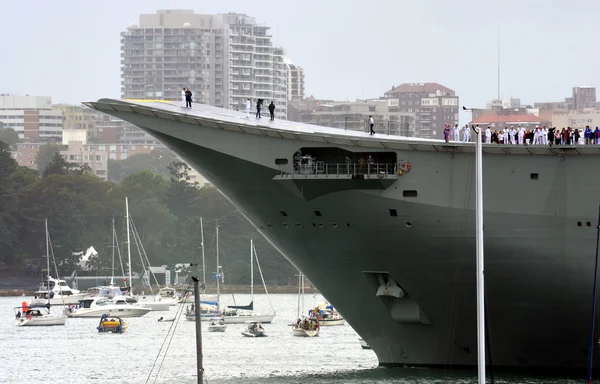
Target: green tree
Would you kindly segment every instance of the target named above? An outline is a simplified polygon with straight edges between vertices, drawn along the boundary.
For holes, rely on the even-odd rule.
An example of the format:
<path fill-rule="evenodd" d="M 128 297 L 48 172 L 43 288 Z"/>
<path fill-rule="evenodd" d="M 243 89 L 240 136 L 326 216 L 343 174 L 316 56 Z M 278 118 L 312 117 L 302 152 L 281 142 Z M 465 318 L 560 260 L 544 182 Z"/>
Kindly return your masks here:
<path fill-rule="evenodd" d="M 126 177 L 137 172 L 147 170 L 167 177 L 169 174 L 168 166 L 177 160 L 177 158 L 170 150 L 154 150 L 149 153 L 131 155 L 126 160 L 108 160 L 108 177 L 110 181 L 120 182 Z"/>
<path fill-rule="evenodd" d="M 4 142 L 10 146 L 14 146 L 19 141 L 19 137 L 15 130 L 11 128 L 0 128 L 0 141 Z"/>
<path fill-rule="evenodd" d="M 59 152 L 55 152 L 51 160 L 45 168 L 42 175 L 45 177 L 56 174 L 57 175 L 66 175 L 71 167 L 71 165 L 65 160 L 63 156 L 61 156 Z"/>
<path fill-rule="evenodd" d="M 48 143 L 40 146 L 38 153 L 36 157 L 36 161 L 38 172 L 42 175 L 47 167 L 53 159 L 56 153 L 59 153 L 62 148 L 60 145 L 52 143 Z"/>
<path fill-rule="evenodd" d="M 39 181 L 40 178 L 38 172 L 35 170 L 25 166 L 18 166 L 18 168 L 12 173 L 11 178 L 11 184 L 14 190 L 17 191 L 30 185 L 34 184 Z"/>
<path fill-rule="evenodd" d="M 0 262 L 4 262 L 8 261 L 15 251 L 13 246 L 18 243 L 19 223 L 17 217 L 17 198 L 11 182 L 11 177 L 19 165 L 13 158 L 8 144 L 0 141 Z"/>

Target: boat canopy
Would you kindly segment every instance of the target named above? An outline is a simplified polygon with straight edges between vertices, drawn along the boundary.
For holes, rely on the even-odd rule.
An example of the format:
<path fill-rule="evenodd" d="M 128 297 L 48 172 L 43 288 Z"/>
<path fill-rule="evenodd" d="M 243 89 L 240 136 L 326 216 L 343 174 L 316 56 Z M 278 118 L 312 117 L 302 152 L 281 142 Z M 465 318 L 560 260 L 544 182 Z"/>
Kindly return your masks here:
<path fill-rule="evenodd" d="M 253 300 L 251 303 L 245 306 L 227 306 L 227 308 L 231 309 L 248 310 L 253 310 Z"/>

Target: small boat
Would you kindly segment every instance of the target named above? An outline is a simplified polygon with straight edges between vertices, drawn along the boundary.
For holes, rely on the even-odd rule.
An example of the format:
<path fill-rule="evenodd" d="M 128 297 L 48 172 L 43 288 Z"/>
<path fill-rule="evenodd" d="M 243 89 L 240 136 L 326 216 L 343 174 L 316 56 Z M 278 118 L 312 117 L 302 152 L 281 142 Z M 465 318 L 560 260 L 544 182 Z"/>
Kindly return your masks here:
<path fill-rule="evenodd" d="M 63 314 L 50 314 L 48 307 L 28 306 L 26 302 L 23 302 L 23 306 L 14 308 L 16 313 L 15 318 L 15 324 L 18 326 L 46 326 L 65 325 L 67 317 Z"/>
<path fill-rule="evenodd" d="M 360 346 L 361 344 L 362 349 L 371 349 L 371 347 L 361 338 L 359 338 Z"/>
<path fill-rule="evenodd" d="M 302 320 L 298 319 L 297 323 L 293 327 L 293 336 L 302 337 L 314 337 L 319 335 L 320 328 L 319 321 L 315 318 L 305 318 Z"/>
<path fill-rule="evenodd" d="M 158 320 L 158 322 L 174 322 L 175 320 L 174 316 L 173 318 L 168 318 L 166 319 L 162 317 L 161 316 Z"/>
<path fill-rule="evenodd" d="M 221 318 L 222 314 L 217 308 L 216 303 L 212 302 L 201 302 L 200 307 L 201 317 L 201 321 L 209 321 L 215 318 Z M 186 307 L 185 312 L 185 316 L 186 320 L 191 321 L 195 321 L 196 319 L 195 308 L 195 304 L 192 303 Z"/>
<path fill-rule="evenodd" d="M 227 326 L 226 326 L 223 318 L 212 318 L 209 323 L 208 328 L 208 332 L 225 332 Z"/>
<path fill-rule="evenodd" d="M 117 333 L 123 333 L 128 329 L 128 324 L 119 317 L 113 316 L 108 315 L 110 314 L 103 314 L 100 320 L 99 326 L 97 328 L 98 331 L 102 333 L 108 332 Z"/>
<path fill-rule="evenodd" d="M 243 336 L 250 337 L 265 337 L 267 336 L 260 322 L 256 321 L 248 321 L 244 324 L 246 325 L 245 329 L 241 332 Z"/>
<path fill-rule="evenodd" d="M 65 310 L 65 314 L 69 317 L 94 317 L 96 318 L 101 317 L 105 314 L 109 314 L 111 316 L 118 316 L 122 318 L 131 317 L 140 317 L 151 311 L 151 309 L 146 307 L 127 304 L 116 304 L 111 300 L 106 297 L 96 297 L 94 298 L 88 298 L 81 300 L 77 306 L 71 306 Z"/>
<path fill-rule="evenodd" d="M 309 317 L 315 316 L 317 317 L 321 326 L 328 326 L 345 325 L 345 319 L 334 309 L 332 305 L 327 302 L 320 304 L 312 310 L 309 311 Z"/>

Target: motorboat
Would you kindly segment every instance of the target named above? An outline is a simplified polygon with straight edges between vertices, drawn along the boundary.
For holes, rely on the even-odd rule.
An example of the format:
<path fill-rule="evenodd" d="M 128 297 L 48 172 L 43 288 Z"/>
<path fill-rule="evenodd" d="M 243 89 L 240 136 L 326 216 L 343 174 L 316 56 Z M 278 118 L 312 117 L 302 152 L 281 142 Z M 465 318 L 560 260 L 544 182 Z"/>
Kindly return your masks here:
<path fill-rule="evenodd" d="M 211 318 L 209 322 L 208 328 L 208 332 L 225 332 L 225 331 L 227 327 L 223 319 L 224 318 Z"/>
<path fill-rule="evenodd" d="M 114 296 L 112 300 L 115 304 L 125 304 L 141 306 L 149 308 L 153 311 L 169 311 L 170 307 L 170 302 L 152 301 L 140 301 L 135 297 L 127 295 Z"/>
<path fill-rule="evenodd" d="M 166 302 L 170 304 L 170 306 L 175 306 L 178 302 L 178 298 L 176 295 L 176 290 L 173 288 L 168 287 L 164 287 L 159 290 L 158 295 L 160 297 L 160 301 L 162 302 Z"/>
<path fill-rule="evenodd" d="M 119 317 L 111 316 L 107 314 L 103 314 L 100 320 L 100 322 L 97 328 L 98 332 L 103 333 L 109 332 L 114 333 L 123 333 L 128 329 L 128 324 Z"/>
<path fill-rule="evenodd" d="M 364 349 L 371 349 L 371 348 L 364 339 L 360 338 L 359 339 L 360 344 L 363 350 Z"/>
<path fill-rule="evenodd" d="M 65 325 L 67 317 L 63 314 L 51 314 L 48 307 L 35 306 L 33 305 L 29 306 L 24 302 L 22 306 L 14 308 L 15 312 L 15 325 L 20 326 L 48 326 Z"/>
<path fill-rule="evenodd" d="M 74 317 L 79 318 L 83 317 L 90 318 L 95 318 L 102 317 L 102 315 L 107 314 L 110 316 L 117 316 L 122 318 L 133 317 L 140 317 L 151 311 L 151 309 L 147 307 L 123 303 L 125 304 L 116 304 L 110 299 L 106 297 L 95 297 L 93 298 L 87 298 L 80 301 L 77 306 L 71 306 L 65 310 L 65 314 L 70 317 Z"/>
<path fill-rule="evenodd" d="M 79 290 L 73 289 L 67 284 L 65 280 L 57 279 L 48 276 L 46 281 L 42 282 L 37 290 L 34 294 L 34 297 L 31 302 L 31 305 L 38 306 L 42 306 L 47 304 L 54 305 L 66 305 L 75 304 L 88 295 L 84 292 L 80 292 Z"/>
<path fill-rule="evenodd" d="M 314 337 L 319 335 L 320 330 L 319 321 L 315 318 L 305 318 L 302 320 L 299 319 L 297 323 L 293 327 L 293 336 L 302 337 Z"/>
<path fill-rule="evenodd" d="M 241 334 L 247 337 L 265 337 L 267 336 L 260 322 L 256 321 L 246 321 L 245 323 L 245 327 L 242 331 Z"/>

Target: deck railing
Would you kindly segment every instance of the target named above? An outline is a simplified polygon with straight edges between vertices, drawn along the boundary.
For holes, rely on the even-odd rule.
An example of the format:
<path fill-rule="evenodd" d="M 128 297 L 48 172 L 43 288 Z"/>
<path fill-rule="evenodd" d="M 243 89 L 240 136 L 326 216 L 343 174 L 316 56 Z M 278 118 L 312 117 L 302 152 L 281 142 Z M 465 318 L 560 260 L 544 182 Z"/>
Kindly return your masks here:
<path fill-rule="evenodd" d="M 295 164 L 292 173 L 282 170 L 281 176 L 296 176 L 301 175 L 310 176 L 348 176 L 352 177 L 356 176 L 385 178 L 397 175 L 398 169 L 398 164 L 394 163 L 335 163 L 331 164 L 321 161 L 317 161 L 309 164 Z"/>

